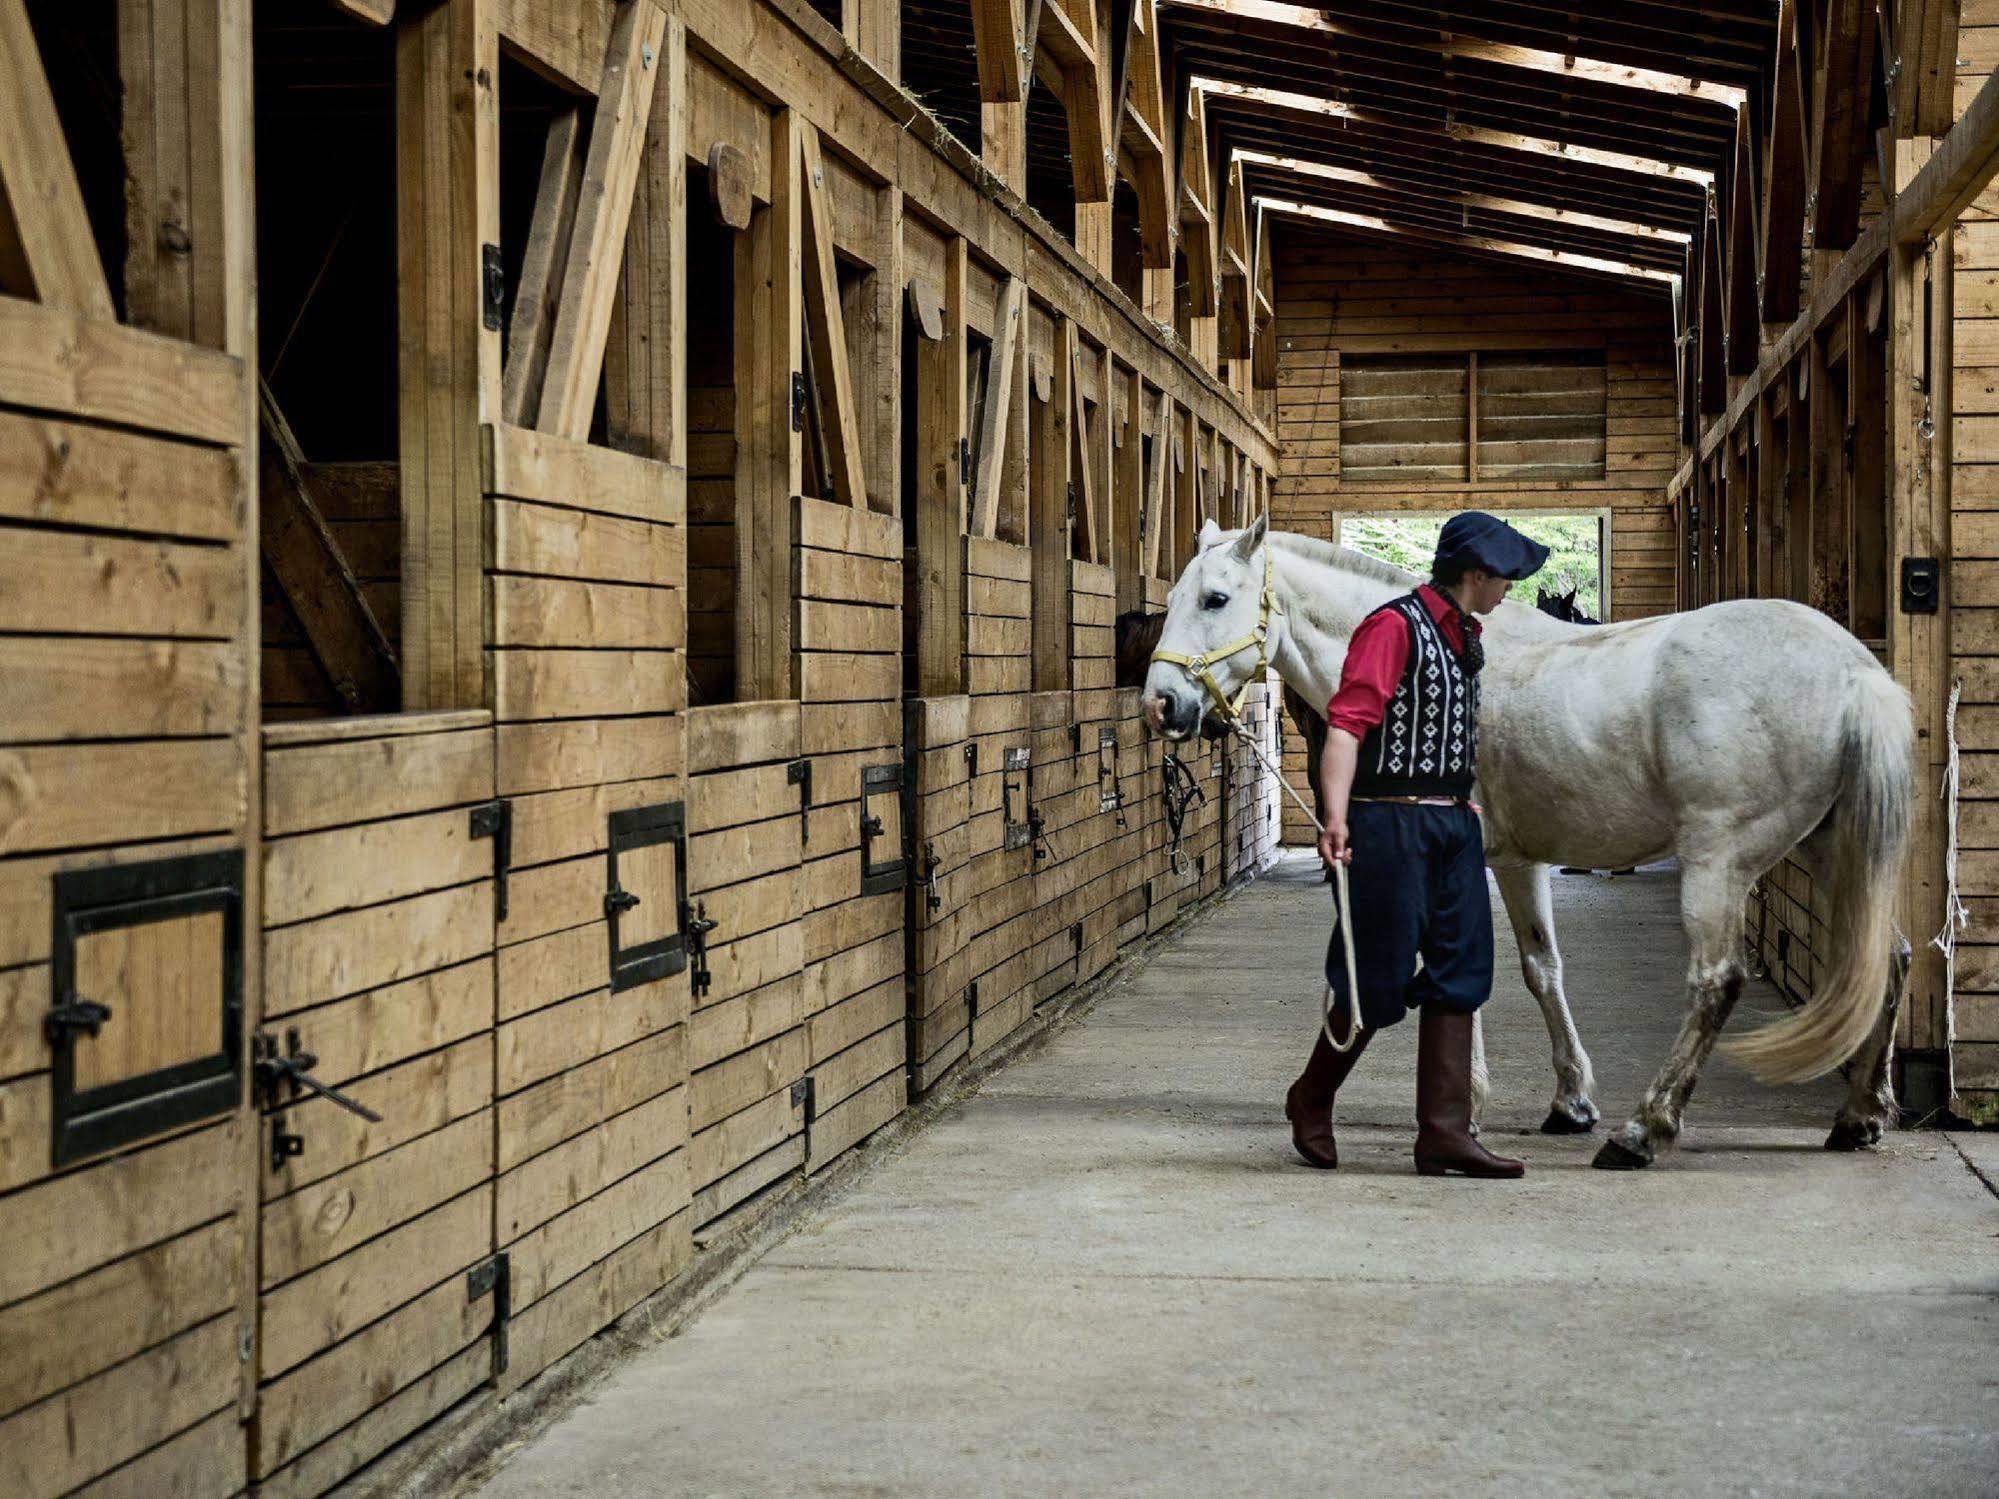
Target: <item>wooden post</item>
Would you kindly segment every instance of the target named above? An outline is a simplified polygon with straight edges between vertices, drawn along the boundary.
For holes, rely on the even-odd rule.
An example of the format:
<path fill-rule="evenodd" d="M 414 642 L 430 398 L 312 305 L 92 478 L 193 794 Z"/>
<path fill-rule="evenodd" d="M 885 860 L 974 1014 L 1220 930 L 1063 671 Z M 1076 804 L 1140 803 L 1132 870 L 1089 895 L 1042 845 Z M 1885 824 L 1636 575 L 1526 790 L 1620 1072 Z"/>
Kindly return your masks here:
<path fill-rule="evenodd" d="M 403 706 L 406 710 L 482 706 L 487 702 L 483 624 L 483 491 L 480 427 L 501 413 L 500 319 L 483 316 L 483 247 L 499 245 L 497 40 L 487 0 L 447 0 L 403 24 L 397 35 L 398 312 L 400 336 L 400 467 L 403 512 L 402 613 Z"/>
<path fill-rule="evenodd" d="M 1033 471 L 1030 483 L 1032 565 L 1032 684 L 1035 691 L 1066 690 L 1069 686 L 1069 565 L 1073 550 L 1070 521 L 1072 362 L 1073 331 L 1068 319 L 1055 319 L 1047 397 L 1034 403 Z"/>
<path fill-rule="evenodd" d="M 1125 372 L 1127 399 L 1123 441 L 1115 456 L 1116 480 L 1114 491 L 1116 498 L 1112 553 L 1115 569 L 1116 598 L 1121 612 L 1143 606 L 1141 515 L 1146 525 L 1157 525 L 1157 516 L 1146 514 L 1143 456 L 1144 382 L 1137 368 Z"/>
<path fill-rule="evenodd" d="M 1891 246 L 1886 263 L 1886 443 L 1891 575 L 1901 557 L 1949 558 L 1951 550 L 1950 477 L 1953 257 L 1948 237 L 1926 255 L 1924 246 Z M 1891 591 L 1888 603 L 1888 661 L 1897 679 L 1911 694 L 1917 735 L 1916 775 L 1909 848 L 1898 903 L 1898 920 L 1915 951 L 1897 1031 L 1898 1046 L 1930 1050 L 1947 1045 L 1950 997 L 1942 954 L 1929 941 L 1944 923 L 1945 860 L 1948 834 L 1938 790 L 1949 754 L 1943 714 L 1950 689 L 1949 586 L 1937 614 L 1904 613 Z M 1930 346 L 1925 350 L 1922 308 L 1926 275 L 1933 309 Z M 1931 377 L 1927 399 L 1920 382 L 1926 370 Z M 1932 435 L 1922 435 L 1927 414 Z"/>
<path fill-rule="evenodd" d="M 947 243 L 944 275 L 942 337 L 917 342 L 918 428 L 916 454 L 916 565 L 918 572 L 916 635 L 918 693 L 923 696 L 951 695 L 963 691 L 964 609 L 964 535 L 966 527 L 966 486 L 963 479 L 963 444 L 966 433 L 966 353 L 967 243 L 955 235 Z"/>
<path fill-rule="evenodd" d="M 784 109 L 773 117 L 770 172 L 771 200 L 738 243 L 737 308 L 738 407 L 748 412 L 747 442 L 739 432 L 736 545 L 738 586 L 737 675 L 739 701 L 786 699 L 796 695 L 793 567 L 794 501 L 801 490 L 802 435 L 794 423 L 794 387 L 802 374 L 803 306 L 803 199 L 801 130 L 808 128 L 795 110 Z"/>

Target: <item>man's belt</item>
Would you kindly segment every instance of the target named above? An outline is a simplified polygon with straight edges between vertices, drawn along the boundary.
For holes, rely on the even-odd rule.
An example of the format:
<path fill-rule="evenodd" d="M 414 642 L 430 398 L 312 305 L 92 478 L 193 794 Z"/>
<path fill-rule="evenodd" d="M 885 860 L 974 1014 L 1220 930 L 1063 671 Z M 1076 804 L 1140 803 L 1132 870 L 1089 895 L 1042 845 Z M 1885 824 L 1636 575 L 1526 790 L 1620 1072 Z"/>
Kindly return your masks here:
<path fill-rule="evenodd" d="M 1418 806 L 1437 806 L 1464 807 L 1476 811 L 1478 807 L 1467 797 L 1441 795 L 1429 796 L 1407 795 L 1352 795 L 1350 801 L 1356 803 L 1373 803 Z"/>

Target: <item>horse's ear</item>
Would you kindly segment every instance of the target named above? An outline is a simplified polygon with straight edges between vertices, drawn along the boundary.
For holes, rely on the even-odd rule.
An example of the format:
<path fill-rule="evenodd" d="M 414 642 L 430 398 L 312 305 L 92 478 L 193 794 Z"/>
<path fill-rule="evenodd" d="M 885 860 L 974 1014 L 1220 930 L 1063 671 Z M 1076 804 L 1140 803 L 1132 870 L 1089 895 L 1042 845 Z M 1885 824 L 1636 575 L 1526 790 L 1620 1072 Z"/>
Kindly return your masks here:
<path fill-rule="evenodd" d="M 1246 564 L 1253 556 L 1258 548 L 1263 544 L 1268 528 L 1267 516 L 1259 516 L 1252 525 L 1241 532 L 1234 545 L 1235 556 Z"/>
<path fill-rule="evenodd" d="M 1197 549 L 1201 551 L 1208 550 L 1219 543 L 1224 534 L 1213 518 L 1205 518 L 1197 539 Z"/>

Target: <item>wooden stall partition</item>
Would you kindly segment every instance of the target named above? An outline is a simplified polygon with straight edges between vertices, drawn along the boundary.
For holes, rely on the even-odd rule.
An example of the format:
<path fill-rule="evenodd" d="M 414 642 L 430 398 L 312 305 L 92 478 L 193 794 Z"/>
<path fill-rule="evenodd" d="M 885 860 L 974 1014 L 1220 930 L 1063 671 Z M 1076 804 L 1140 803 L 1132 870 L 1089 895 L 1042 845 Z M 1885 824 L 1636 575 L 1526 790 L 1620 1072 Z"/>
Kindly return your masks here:
<path fill-rule="evenodd" d="M 692 709 L 688 716 L 688 876 L 692 1017 L 687 1031 L 694 1223 L 703 1226 L 805 1162 L 805 1079 L 809 1070 L 804 974 L 803 785 L 799 703 L 782 701 L 722 705 Z"/>
<path fill-rule="evenodd" d="M 1026 1019 L 1033 1009 L 1028 953 L 1035 940 L 1037 770 L 1031 735 L 1031 551 L 1026 546 L 970 535 L 965 540 L 965 679 L 970 701 L 968 740 L 974 771 L 970 782 L 967 834 L 965 976 L 972 1030 L 969 1052 L 975 1055 L 1001 1040 Z"/>
<path fill-rule="evenodd" d="M 1034 851 L 1034 941 L 1028 961 L 1037 1006 L 1075 983 L 1077 974 L 1076 881 L 1082 870 L 1084 803 L 1094 788 L 1083 787 L 1082 730 L 1075 717 L 1075 694 L 1065 691 L 1035 693 L 1030 700 L 1030 764 L 1029 797 Z"/>
<path fill-rule="evenodd" d="M 908 882 L 907 797 L 902 717 L 901 518 L 801 497 L 797 521 L 801 709 L 801 916 L 802 1014 L 807 1030 L 806 1158 L 809 1169 L 821 1167 L 895 1116 L 906 1102 L 905 889 Z"/>
<path fill-rule="evenodd" d="M 258 1402 L 250 1433 L 251 1472 L 263 1494 L 318 1495 L 490 1380 L 504 1342 L 507 1295 L 495 1272 L 495 933 L 510 844 L 503 803 L 495 799 L 495 729 L 484 709 L 266 726 L 264 733 L 265 1025 L 256 1042 L 259 1095 Z M 304 1077 L 341 1095 L 321 1096 Z"/>
<path fill-rule="evenodd" d="M 694 808 L 684 789 L 685 483 L 680 466 L 537 431 L 491 423 L 485 429 L 485 485 L 491 517 L 489 661 L 498 731 L 498 792 L 508 800 L 512 842 L 508 910 L 499 930 L 497 1021 L 498 1244 L 513 1264 L 511 1356 L 501 1384 L 513 1389 L 676 1274 L 690 1252 L 686 1101 L 690 955 L 682 912 Z"/>
<path fill-rule="evenodd" d="M 963 694 L 905 701 L 905 754 L 911 790 L 911 847 L 915 864 L 908 890 L 906 938 L 907 1055 L 910 1097 L 929 1091 L 969 1050 L 971 1021 L 966 1000 L 966 931 L 973 914 L 969 909 L 969 800 L 973 771 L 969 734 L 972 699 Z"/>
<path fill-rule="evenodd" d="M 60 7 L 0 5 L 0 586 L 0 1350 L 0 1492 L 36 1499 L 84 1488 L 202 1498 L 239 1492 L 248 1478 L 239 1404 L 249 1388 L 242 1350 L 254 1342 L 251 1261 L 256 1225 L 248 1071 L 261 991 L 256 838 L 255 393 L 247 358 L 257 347 L 248 172 L 227 150 L 250 131 L 249 8 L 189 0 L 178 61 L 118 47 L 108 12 L 79 25 Z M 102 204 L 101 182 L 81 183 L 50 78 L 91 68 L 83 24 L 136 98 L 124 127 L 136 157 L 125 194 L 112 182 L 110 219 L 128 213 L 130 278 L 116 299 L 118 231 L 99 237 L 85 203 Z M 171 187 L 182 253 L 153 264 Z M 112 84 L 102 141 L 118 161 L 119 92 Z"/>

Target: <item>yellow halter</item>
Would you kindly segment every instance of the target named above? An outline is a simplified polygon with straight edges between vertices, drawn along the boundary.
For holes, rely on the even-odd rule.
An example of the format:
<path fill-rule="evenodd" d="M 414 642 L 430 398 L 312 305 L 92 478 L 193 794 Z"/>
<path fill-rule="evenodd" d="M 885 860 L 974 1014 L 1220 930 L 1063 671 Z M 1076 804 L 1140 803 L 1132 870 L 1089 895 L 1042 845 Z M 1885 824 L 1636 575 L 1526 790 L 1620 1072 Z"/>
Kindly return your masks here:
<path fill-rule="evenodd" d="M 1239 721 L 1241 710 L 1251 688 L 1262 676 L 1268 664 L 1267 645 L 1270 620 L 1278 611 L 1274 600 L 1271 550 L 1267 538 L 1264 545 L 1265 563 L 1257 623 L 1254 632 L 1225 645 L 1194 655 L 1158 649 L 1152 653 L 1151 661 L 1180 665 L 1199 681 L 1214 703 L 1214 710 L 1224 723 L 1233 725 Z M 1256 665 L 1248 675 L 1232 701 L 1225 696 L 1212 674 L 1212 667 L 1253 647 L 1257 652 Z"/>

